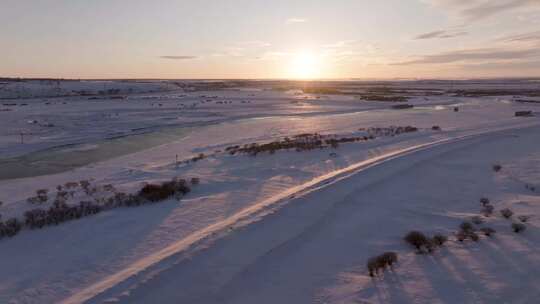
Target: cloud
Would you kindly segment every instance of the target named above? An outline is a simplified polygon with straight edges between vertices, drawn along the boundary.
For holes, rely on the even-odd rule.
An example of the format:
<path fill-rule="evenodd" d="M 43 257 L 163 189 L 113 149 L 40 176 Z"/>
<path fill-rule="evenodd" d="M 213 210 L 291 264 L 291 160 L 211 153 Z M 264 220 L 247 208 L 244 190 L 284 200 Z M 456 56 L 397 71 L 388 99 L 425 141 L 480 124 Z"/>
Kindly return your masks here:
<path fill-rule="evenodd" d="M 190 60 L 199 58 L 197 56 L 181 55 L 168 55 L 166 56 L 160 56 L 161 59 L 179 60 Z"/>
<path fill-rule="evenodd" d="M 463 36 L 468 34 L 468 32 L 463 31 L 455 32 L 451 32 L 444 30 L 436 30 L 438 31 L 434 31 L 418 35 L 418 36 L 414 37 L 415 40 L 437 39 L 441 39 L 452 38 L 460 36 Z"/>
<path fill-rule="evenodd" d="M 309 20 L 302 18 L 290 18 L 286 20 L 286 24 L 292 24 L 301 23 L 305 23 Z"/>
<path fill-rule="evenodd" d="M 535 69 L 537 72 L 540 67 L 540 60 L 526 60 L 524 61 L 497 62 L 472 63 L 462 65 L 462 67 L 467 68 L 471 68 L 489 70 L 498 70 L 505 69 L 512 70 Z"/>
<path fill-rule="evenodd" d="M 540 8 L 540 1 L 536 0 L 424 0 L 431 4 L 442 8 L 449 13 L 454 13 L 466 20 L 466 21 L 471 22 L 491 17 L 502 13 L 519 9 L 532 8 Z"/>
<path fill-rule="evenodd" d="M 526 58 L 531 58 L 540 57 L 540 48 L 520 49 L 502 49 L 487 48 L 483 49 L 474 49 L 445 52 L 437 54 L 425 55 L 413 60 L 395 63 L 391 65 L 407 65 L 430 64 L 444 64 L 460 62 L 483 62 L 489 60 L 522 60 Z"/>
<path fill-rule="evenodd" d="M 517 34 L 506 36 L 499 39 L 497 39 L 497 41 L 508 42 L 540 42 L 540 31 L 534 31 L 536 32 L 532 32 Z"/>

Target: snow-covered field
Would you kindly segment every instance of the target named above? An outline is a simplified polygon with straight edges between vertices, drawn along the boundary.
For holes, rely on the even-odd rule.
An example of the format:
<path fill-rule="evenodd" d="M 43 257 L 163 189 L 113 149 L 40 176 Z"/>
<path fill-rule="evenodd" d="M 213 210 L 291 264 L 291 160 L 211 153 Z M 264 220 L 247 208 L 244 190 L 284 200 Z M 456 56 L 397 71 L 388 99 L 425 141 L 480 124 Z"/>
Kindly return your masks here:
<path fill-rule="evenodd" d="M 271 82 L 251 82 L 219 88 L 216 84 L 165 81 L 148 83 L 107 82 L 115 94 L 82 95 L 73 84 L 56 84 L 76 93 L 53 96 L 37 89 L 27 96 L 2 95 L 0 110 L 0 211 L 3 221 L 13 217 L 22 219 L 26 210 L 52 206 L 55 187 L 72 181 L 89 180 L 96 185 L 112 184 L 119 191 L 134 193 L 143 183 L 163 181 L 177 176 L 200 179 L 200 185 L 180 201 L 172 199 L 157 204 L 107 210 L 96 215 L 36 230 L 24 228 L 14 237 L 0 239 L 0 303 L 150 303 L 534 303 L 540 295 L 540 218 L 540 121 L 536 115 L 540 103 L 519 101 L 540 101 L 537 82 L 495 81 L 362 83 L 352 82 L 319 84 L 316 89 L 332 87 L 332 95 L 301 92 L 306 84 Z M 279 150 L 251 155 L 227 152 L 227 147 L 256 143 L 260 144 L 315 132 L 326 138 L 373 138 L 305 151 Z M 460 223 L 480 214 L 480 197 L 488 197 L 497 211 L 476 228 L 487 226 L 498 230 L 493 238 L 481 236 L 479 242 L 455 240 Z M 410 230 L 449 235 L 449 242 L 432 254 L 417 254 L 402 238 Z M 387 251 L 397 252 L 400 262 L 371 279 L 366 268 L 367 259 Z M 418 130 L 393 136 L 370 128 L 387 128 L 391 126 L 412 126 Z M 50 199 L 37 206 L 26 201 L 39 189 L 49 189 Z M 529 216 L 524 233 L 515 234 L 510 227 L 521 216 Z M 400 103 L 414 105 L 412 109 L 392 109 L 398 102 L 375 100 L 408 97 Z M 505 220 L 498 211 L 509 207 L 516 215 Z M 514 117 L 516 111 L 532 111 L 532 116 Z M 72 201 L 96 198 L 76 194 Z M 203 152 L 203 159 L 188 161 Z M 494 164 L 502 165 L 499 172 L 492 170 Z M 100 88 L 98 82 L 85 85 Z"/>

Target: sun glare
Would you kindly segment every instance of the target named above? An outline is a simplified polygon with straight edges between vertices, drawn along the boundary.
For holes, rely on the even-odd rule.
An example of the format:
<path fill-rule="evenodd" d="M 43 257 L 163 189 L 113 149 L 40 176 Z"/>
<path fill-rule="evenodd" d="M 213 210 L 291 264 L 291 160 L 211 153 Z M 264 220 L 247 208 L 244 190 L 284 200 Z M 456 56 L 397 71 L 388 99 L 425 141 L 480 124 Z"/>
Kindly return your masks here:
<path fill-rule="evenodd" d="M 291 60 L 290 67 L 290 76 L 293 78 L 305 79 L 316 78 L 320 76 L 320 67 L 321 69 L 319 58 L 313 52 L 309 51 L 302 51 L 294 54 Z"/>

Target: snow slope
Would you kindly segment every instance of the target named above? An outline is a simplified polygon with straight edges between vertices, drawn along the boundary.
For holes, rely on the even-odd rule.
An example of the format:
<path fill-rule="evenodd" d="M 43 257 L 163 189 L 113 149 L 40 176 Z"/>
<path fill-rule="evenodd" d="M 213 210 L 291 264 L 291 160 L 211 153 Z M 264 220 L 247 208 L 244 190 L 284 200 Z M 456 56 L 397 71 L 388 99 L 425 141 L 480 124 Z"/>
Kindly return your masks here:
<path fill-rule="evenodd" d="M 509 221 L 495 216 L 486 221 L 499 232 L 494 239 L 484 238 L 478 243 L 459 243 L 455 241 L 431 256 L 417 255 L 400 240 L 406 232 L 414 229 L 452 234 L 461 222 L 479 213 L 478 197 L 487 196 L 496 202 L 497 208 L 509 206 L 521 214 L 538 214 L 540 201 L 537 194 L 528 192 L 522 184 L 513 179 L 513 171 L 523 169 L 515 161 L 532 156 L 537 160 L 540 150 L 537 144 L 539 127 L 492 133 L 440 145 L 381 162 L 294 199 L 257 222 L 235 228 L 233 232 L 191 257 L 179 255 L 114 290 L 91 300 L 97 303 L 107 299 L 127 303 L 146 303 L 153 301 L 164 303 L 418 303 L 491 303 L 496 302 L 533 303 L 539 296 L 540 255 L 538 249 L 540 242 L 538 217 L 529 223 L 527 233 L 518 235 L 511 232 Z M 369 257 L 388 250 L 398 251 L 401 259 L 395 270 L 375 279 L 368 277 L 364 264 Z M 540 176 L 536 170 L 533 175 L 525 174 L 524 179 L 529 183 L 538 184 Z M 496 175 L 490 168 L 495 161 L 504 164 L 504 172 Z"/>

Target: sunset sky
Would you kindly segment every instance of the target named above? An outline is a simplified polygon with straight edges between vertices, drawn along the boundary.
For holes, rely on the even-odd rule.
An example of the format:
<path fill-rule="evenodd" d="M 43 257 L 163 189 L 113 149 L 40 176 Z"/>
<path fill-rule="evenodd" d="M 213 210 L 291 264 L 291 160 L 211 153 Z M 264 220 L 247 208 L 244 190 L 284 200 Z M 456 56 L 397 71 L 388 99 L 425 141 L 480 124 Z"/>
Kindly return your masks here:
<path fill-rule="evenodd" d="M 0 76 L 19 77 L 109 78 L 398 78 L 454 78 L 540 76 L 540 0 L 258 0 L 0 0 L 1 38 L 0 59 Z"/>

